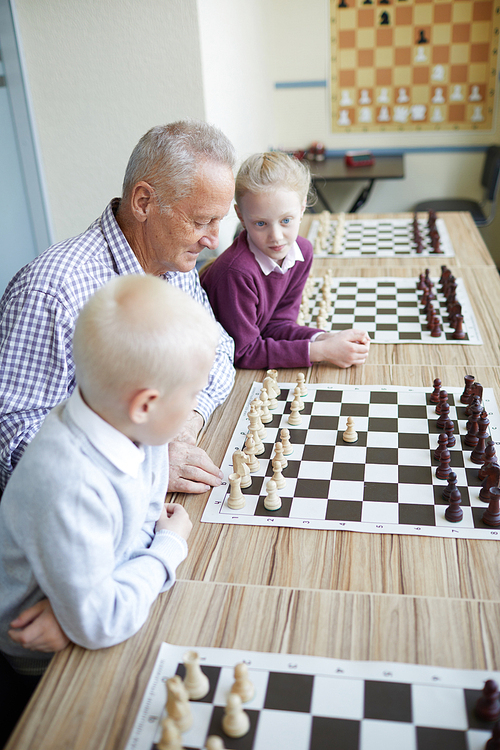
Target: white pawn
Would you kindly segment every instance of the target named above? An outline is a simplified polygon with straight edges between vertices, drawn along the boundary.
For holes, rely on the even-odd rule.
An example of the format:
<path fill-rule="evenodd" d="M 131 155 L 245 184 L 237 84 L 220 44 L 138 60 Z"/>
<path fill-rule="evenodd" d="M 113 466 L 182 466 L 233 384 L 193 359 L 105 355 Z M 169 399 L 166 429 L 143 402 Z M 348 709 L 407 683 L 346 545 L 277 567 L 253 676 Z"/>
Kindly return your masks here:
<path fill-rule="evenodd" d="M 257 472 L 260 468 L 260 461 L 256 458 L 255 443 L 253 437 L 250 435 L 248 435 L 245 442 L 245 447 L 244 452 L 248 458 L 248 467 L 250 472 L 253 473 Z"/>
<path fill-rule="evenodd" d="M 205 697 L 208 693 L 210 689 L 210 685 L 208 677 L 202 670 L 200 666 L 200 659 L 197 651 L 189 651 L 184 654 L 183 662 L 186 670 L 184 680 L 184 684 L 190 700 L 198 700 Z"/>
<path fill-rule="evenodd" d="M 167 691 L 166 711 L 168 715 L 175 723 L 180 732 L 186 732 L 192 725 L 193 720 L 189 704 L 188 694 L 179 675 L 173 677 L 168 679 L 166 683 Z"/>
<path fill-rule="evenodd" d="M 283 449 L 283 455 L 286 456 L 293 454 L 293 447 L 290 441 L 290 431 L 286 428 L 282 428 L 280 432 L 280 437 Z"/>
<path fill-rule="evenodd" d="M 272 478 L 275 482 L 278 489 L 283 489 L 286 485 L 286 480 L 283 475 L 282 472 L 281 462 L 279 460 L 275 460 L 272 462 L 273 470 L 273 474 Z"/>
<path fill-rule="evenodd" d="M 288 423 L 293 426 L 300 425 L 302 421 L 302 417 L 301 417 L 298 404 L 295 398 L 291 405 L 291 413 L 288 418 Z"/>
<path fill-rule="evenodd" d="M 272 421 L 273 417 L 269 410 L 269 399 L 267 391 L 265 388 L 262 388 L 260 395 L 260 399 L 262 404 L 261 409 L 261 420 L 264 425 Z"/>
<path fill-rule="evenodd" d="M 250 728 L 250 720 L 246 712 L 243 710 L 241 698 L 235 693 L 230 693 L 228 699 L 224 715 L 222 721 L 222 726 L 223 730 L 229 737 L 238 738 L 247 734 Z"/>
<path fill-rule="evenodd" d="M 206 745 L 206 750 L 225 750 L 225 746 L 223 742 L 222 738 L 216 735 L 212 735 L 207 738 Z"/>
<path fill-rule="evenodd" d="M 352 443 L 356 442 L 358 439 L 358 435 L 354 428 L 354 419 L 351 417 L 347 417 L 347 428 L 343 435 L 343 439 L 345 442 Z"/>
<path fill-rule="evenodd" d="M 254 697 L 255 689 L 253 684 L 248 677 L 248 666 L 243 662 L 236 664 L 234 672 L 235 681 L 231 688 L 231 692 L 239 695 L 243 703 L 250 701 Z"/>
<path fill-rule="evenodd" d="M 304 408 L 304 403 L 301 398 L 300 395 L 300 390 L 299 386 L 296 386 L 294 390 L 294 398 L 297 402 L 299 407 L 299 411 L 302 411 Z"/>
<path fill-rule="evenodd" d="M 247 488 L 251 485 L 252 481 L 249 468 L 248 467 L 248 462 L 246 454 L 243 451 L 239 450 L 234 452 L 232 458 L 233 472 L 240 475 L 241 479 L 240 485 L 241 489 Z"/>
<path fill-rule="evenodd" d="M 167 716 L 161 721 L 162 733 L 160 741 L 156 746 L 157 750 L 183 750 L 182 743 L 181 733 L 173 720 Z"/>
<path fill-rule="evenodd" d="M 234 510 L 238 510 L 244 507 L 246 503 L 245 498 L 241 491 L 241 479 L 240 475 L 236 473 L 229 474 L 228 480 L 230 485 L 230 492 L 227 504 L 230 509 Z"/>
<path fill-rule="evenodd" d="M 301 397 L 307 395 L 307 387 L 305 383 L 305 377 L 304 373 L 298 373 L 297 378 L 297 385 L 299 388 Z"/>
<path fill-rule="evenodd" d="M 266 485 L 266 491 L 267 493 L 263 504 L 266 509 L 272 511 L 280 509 L 282 504 L 281 499 L 277 492 L 277 487 L 276 482 L 271 478 Z"/>
<path fill-rule="evenodd" d="M 283 446 L 282 442 L 277 442 L 274 447 L 275 453 L 272 459 L 273 461 L 276 460 L 280 461 L 282 469 L 286 468 L 288 465 L 288 461 L 284 455 Z"/>

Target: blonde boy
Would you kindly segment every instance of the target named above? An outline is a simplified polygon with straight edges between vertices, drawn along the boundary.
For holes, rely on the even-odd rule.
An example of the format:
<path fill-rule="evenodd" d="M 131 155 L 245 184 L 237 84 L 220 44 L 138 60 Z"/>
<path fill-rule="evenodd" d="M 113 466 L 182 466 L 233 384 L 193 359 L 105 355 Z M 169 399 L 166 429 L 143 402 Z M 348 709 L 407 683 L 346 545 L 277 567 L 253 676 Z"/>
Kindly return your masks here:
<path fill-rule="evenodd" d="M 168 480 L 167 442 L 175 436 L 196 403 L 197 394 L 206 384 L 219 336 L 217 326 L 204 309 L 186 294 L 153 276 L 123 276 L 100 288 L 80 312 L 74 335 L 74 355 L 78 387 L 68 400 L 52 410 L 17 466 L 0 503 L 0 651 L 18 674 L 42 673 L 52 655 L 34 651 L 33 658 L 7 635 L 12 621 L 21 611 L 47 597 L 62 629 L 71 641 L 90 649 L 110 646 L 131 637 L 143 624 L 157 595 L 174 584 L 176 566 L 186 557 L 191 523 L 182 505 L 164 503 Z"/>

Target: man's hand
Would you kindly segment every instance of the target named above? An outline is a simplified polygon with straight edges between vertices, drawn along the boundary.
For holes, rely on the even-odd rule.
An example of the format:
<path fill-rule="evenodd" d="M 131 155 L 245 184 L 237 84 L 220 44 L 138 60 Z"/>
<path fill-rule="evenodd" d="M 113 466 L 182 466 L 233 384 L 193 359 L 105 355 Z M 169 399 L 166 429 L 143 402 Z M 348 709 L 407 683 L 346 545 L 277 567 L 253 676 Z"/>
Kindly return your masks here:
<path fill-rule="evenodd" d="M 50 653 L 62 650 L 68 645 L 70 641 L 62 630 L 53 612 L 52 607 L 48 599 L 44 599 L 33 606 L 25 610 L 14 620 L 10 624 L 11 628 L 8 632 L 9 637 L 15 642 L 27 649 Z"/>
<path fill-rule="evenodd" d="M 188 417 L 181 430 L 175 438 L 175 441 L 187 443 L 192 445 L 196 445 L 199 432 L 200 432 L 203 427 L 204 423 L 203 417 L 197 411 L 192 411 L 189 417 Z"/>
<path fill-rule="evenodd" d="M 310 358 L 312 362 L 316 362 L 327 361 L 341 368 L 346 368 L 351 366 L 364 364 L 369 353 L 370 341 L 370 337 L 366 331 L 355 329 L 348 329 L 330 333 L 323 332 L 310 345 Z"/>
<path fill-rule="evenodd" d="M 203 449 L 186 442 L 180 442 L 176 439 L 169 444 L 169 462 L 170 466 L 168 492 L 195 493 L 199 494 L 208 491 L 213 487 L 220 486 L 224 475 L 220 470 L 211 460 Z"/>

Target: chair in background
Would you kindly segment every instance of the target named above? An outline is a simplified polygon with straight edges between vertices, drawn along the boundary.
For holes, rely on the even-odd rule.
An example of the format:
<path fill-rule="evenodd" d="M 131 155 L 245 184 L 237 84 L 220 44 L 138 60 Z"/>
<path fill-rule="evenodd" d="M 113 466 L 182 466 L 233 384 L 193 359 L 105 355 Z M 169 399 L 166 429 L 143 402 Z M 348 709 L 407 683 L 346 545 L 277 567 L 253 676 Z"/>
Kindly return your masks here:
<path fill-rule="evenodd" d="M 417 212 L 423 212 L 433 209 L 438 212 L 455 211 L 469 211 L 476 225 L 482 227 L 489 225 L 493 220 L 495 214 L 497 193 L 500 175 L 500 146 L 493 145 L 487 149 L 483 171 L 481 179 L 481 184 L 484 189 L 483 201 L 479 202 L 467 199 L 454 198 L 429 200 L 418 203 L 413 209 Z M 489 210 L 486 214 L 486 207 L 489 203 Z"/>

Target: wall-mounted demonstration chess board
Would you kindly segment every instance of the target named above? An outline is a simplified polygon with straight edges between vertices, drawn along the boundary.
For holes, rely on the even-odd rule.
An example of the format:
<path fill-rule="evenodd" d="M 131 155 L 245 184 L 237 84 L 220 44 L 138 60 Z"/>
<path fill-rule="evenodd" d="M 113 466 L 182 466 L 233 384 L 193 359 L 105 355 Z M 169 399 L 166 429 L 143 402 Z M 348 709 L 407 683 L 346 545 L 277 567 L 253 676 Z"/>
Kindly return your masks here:
<path fill-rule="evenodd" d="M 347 132 L 491 130 L 493 123 L 499 30 L 499 2 L 428 0 L 331 0 L 331 74 L 332 132 Z"/>
<path fill-rule="evenodd" d="M 418 229 L 417 238 L 413 218 L 361 219 L 345 219 L 344 214 L 338 214 L 335 219 L 328 211 L 324 211 L 316 218 L 312 219 L 307 237 L 313 246 L 315 257 L 334 257 L 349 258 L 372 257 L 395 257 L 441 255 L 449 258 L 455 254 L 444 220 L 440 219 L 435 220 L 435 232 L 439 241 L 438 254 L 432 243 L 427 218 L 417 218 Z"/>
<path fill-rule="evenodd" d="M 481 483 L 478 474 L 480 467 L 470 460 L 471 450 L 464 443 L 467 421 L 466 406 L 460 402 L 463 389 L 443 386 L 447 390 L 456 443 L 450 450 L 451 470 L 456 473 L 464 519 L 457 523 L 448 522 L 445 517 L 448 501 L 442 496 L 448 482 L 435 476 L 439 461 L 433 457 L 442 428 L 437 426 L 438 415 L 431 400 L 433 388 L 393 386 L 357 386 L 325 384 L 307 384 L 307 393 L 302 399 L 304 406 L 298 426 L 289 423 L 296 384 L 280 383 L 281 392 L 269 423 L 265 423 L 264 452 L 258 456 L 259 468 L 251 477 L 251 486 L 242 490 L 245 502 L 244 508 L 235 511 L 228 506 L 229 493 L 228 476 L 233 473 L 233 452 L 245 446 L 249 425 L 248 415 L 251 404 L 261 391 L 263 383 L 254 383 L 237 423 L 221 467 L 225 477 L 224 484 L 212 490 L 202 517 L 202 522 L 402 534 L 455 538 L 500 540 L 500 529 L 487 526 L 481 518 L 488 505 L 479 498 Z M 272 458 L 275 443 L 281 440 L 281 428 L 289 429 L 292 449 L 282 473 L 286 481 L 285 488 L 277 490 L 282 506 L 273 512 L 266 509 L 266 484 L 273 474 Z M 500 416 L 492 389 L 484 388 L 481 405 L 489 417 L 489 435 L 496 446 L 500 441 Z M 348 417 L 353 417 L 358 441 L 349 445 L 342 439 Z"/>
<path fill-rule="evenodd" d="M 209 735 L 221 736 L 225 747 L 235 750 L 324 750 L 331 748 L 341 750 L 386 750 L 391 747 L 409 750 L 427 750 L 438 747 L 442 750 L 482 750 L 492 733 L 493 723 L 476 718 L 476 706 L 487 680 L 499 681 L 500 675 L 495 673 L 396 663 L 350 661 L 309 656 L 254 652 L 234 649 L 196 648 L 201 660 L 201 668 L 210 680 L 210 691 L 205 698 L 190 703 L 193 720 L 192 728 L 182 735 L 182 746 L 187 750 L 202 750 Z M 176 674 L 184 675 L 183 657 L 188 648 L 163 642 L 125 750 L 153 750 L 153 743 L 161 738 L 160 722 L 164 713 L 166 680 Z M 240 662 L 247 663 L 249 677 L 255 688 L 254 699 L 242 705 L 250 720 L 250 732 L 238 739 L 227 737 L 221 727 L 221 719 L 233 681 L 234 666 Z"/>
<path fill-rule="evenodd" d="M 462 279 L 456 279 L 456 300 L 460 308 L 463 319 L 461 326 L 461 338 L 457 338 L 455 329 L 450 321 L 446 296 L 439 289 L 439 279 L 431 278 L 437 298 L 432 301 L 434 314 L 438 317 L 439 327 L 433 331 L 429 316 L 421 303 L 423 291 L 417 289 L 418 279 L 382 277 L 351 278 L 327 276 L 309 279 L 304 289 L 299 323 L 329 331 L 342 330 L 348 328 L 360 328 L 367 331 L 374 343 L 465 344 L 482 344 L 478 324 Z"/>

